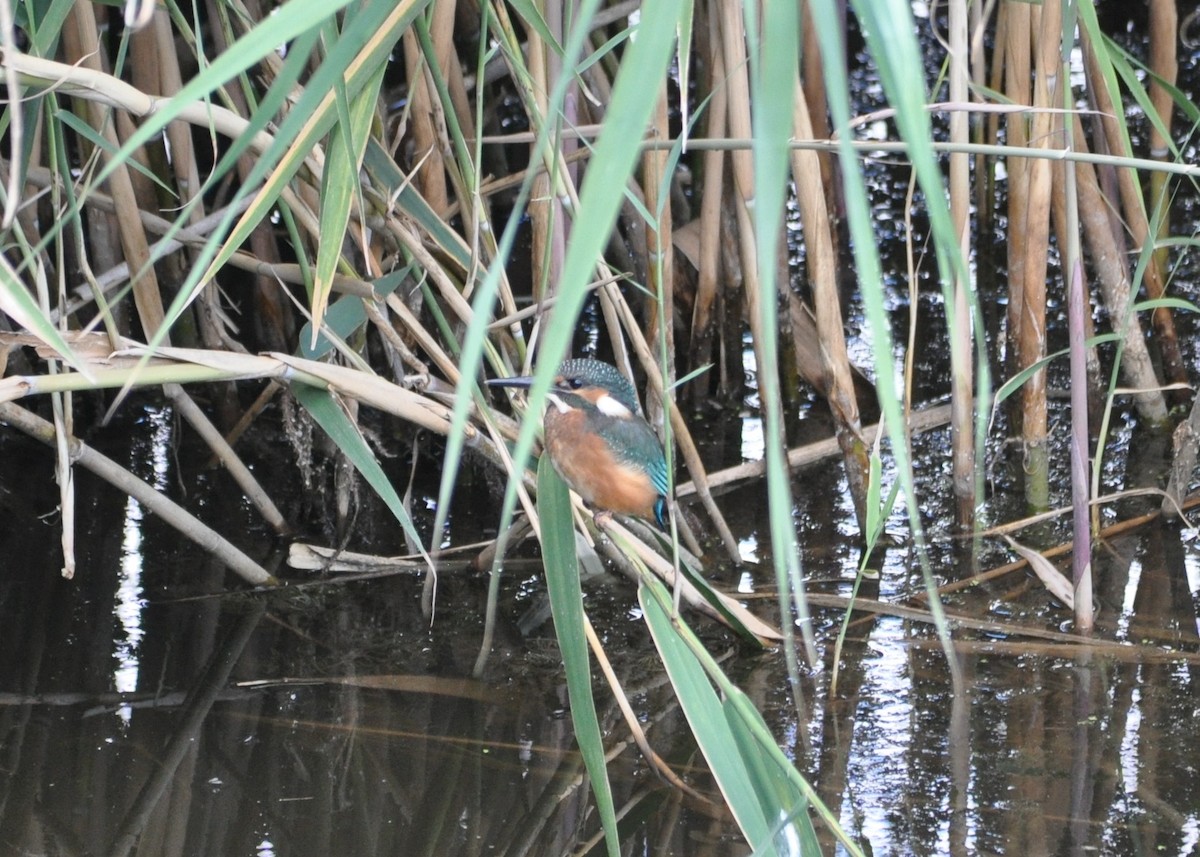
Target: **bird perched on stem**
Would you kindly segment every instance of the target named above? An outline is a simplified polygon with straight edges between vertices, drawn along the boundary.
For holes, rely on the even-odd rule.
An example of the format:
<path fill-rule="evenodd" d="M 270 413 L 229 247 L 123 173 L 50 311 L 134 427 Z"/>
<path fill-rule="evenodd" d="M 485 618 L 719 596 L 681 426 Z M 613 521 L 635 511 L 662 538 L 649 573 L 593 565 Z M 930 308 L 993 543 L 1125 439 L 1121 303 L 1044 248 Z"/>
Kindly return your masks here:
<path fill-rule="evenodd" d="M 665 531 L 667 518 L 667 469 L 661 443 L 642 413 L 634 387 L 614 366 L 594 359 L 570 359 L 561 365 L 549 392 L 544 421 L 544 446 L 556 471 L 598 516 L 604 512 L 632 515 L 653 521 Z M 535 379 L 527 376 L 490 380 L 489 385 L 529 388 Z"/>

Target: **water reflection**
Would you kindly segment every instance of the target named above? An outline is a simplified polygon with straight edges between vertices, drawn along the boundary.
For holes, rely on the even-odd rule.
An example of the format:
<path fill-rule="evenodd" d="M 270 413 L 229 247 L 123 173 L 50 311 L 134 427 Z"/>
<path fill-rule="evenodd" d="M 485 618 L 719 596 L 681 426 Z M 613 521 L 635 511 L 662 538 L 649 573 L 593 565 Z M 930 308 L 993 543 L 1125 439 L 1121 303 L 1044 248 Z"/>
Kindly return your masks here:
<path fill-rule="evenodd" d="M 113 676 L 114 687 L 117 692 L 132 693 L 137 690 L 139 671 L 138 648 L 143 637 L 142 614 L 147 604 L 143 596 L 142 579 L 143 570 L 142 535 L 145 511 L 135 499 L 128 496 L 125 506 L 125 519 L 122 527 L 121 566 L 116 593 L 114 613 L 120 625 L 120 633 L 114 641 L 114 659 L 117 663 Z M 151 408 L 145 410 L 145 423 L 152 428 L 144 441 L 141 434 L 129 448 L 129 470 L 142 477 L 157 490 L 162 491 L 166 488 L 172 432 L 172 413 L 170 408 Z M 121 706 L 116 713 L 127 724 L 132 714 L 130 706 Z M 149 467 L 150 473 L 143 473 Z"/>
<path fill-rule="evenodd" d="M 138 520 L 107 489 L 81 478 L 81 504 L 92 529 L 81 542 L 88 572 L 68 584 L 38 546 L 46 532 L 37 515 L 56 503 L 47 461 L 43 495 L 34 490 L 1 538 L 7 555 L 36 558 L 0 580 L 0 622 L 10 643 L 0 653 L 0 853 L 197 854 L 566 854 L 591 843 L 598 825 L 572 739 L 558 656 L 547 623 L 517 624 L 544 594 L 536 576 L 513 574 L 502 590 L 497 646 L 484 683 L 469 682 L 487 593 L 484 581 L 446 576 L 438 622 L 430 629 L 419 611 L 420 581 L 405 577 L 287 590 L 266 596 L 187 597 L 228 587 L 223 570 L 179 542 L 153 519 Z M 824 668 L 807 677 L 797 712 L 777 653 L 742 651 L 723 630 L 695 623 L 845 827 L 876 854 L 1186 854 L 1198 841 L 1200 719 L 1195 717 L 1198 646 L 1195 587 L 1183 570 L 1194 563 L 1195 542 L 1187 530 L 1159 523 L 1107 541 L 1097 560 L 1102 642 L 1089 649 L 1053 636 L 1066 615 L 1019 573 L 948 598 L 950 614 L 985 618 L 1001 602 L 1009 621 L 1041 630 L 1041 641 L 963 625 L 955 648 L 972 693 L 951 695 L 944 654 L 927 625 L 901 616 L 856 613 L 834 662 L 841 612 L 823 607 L 815 615 Z M 654 746 L 711 804 L 666 789 L 639 761 L 607 693 L 598 693 L 627 849 L 646 854 L 744 855 L 745 851 L 713 790 L 623 582 L 589 583 L 588 606 Z M 806 571 L 815 590 L 848 595 L 847 572 L 858 561 L 833 520 L 842 513 L 827 468 L 805 475 Z M 892 548 L 880 580 L 866 581 L 860 594 L 897 601 L 920 586 L 905 549 Z M 204 510 L 224 515 L 223 531 L 254 533 L 243 506 L 215 480 L 188 488 Z M 761 502 L 726 498 L 747 545 L 755 544 Z M 112 669 L 113 640 L 132 641 L 133 690 Z M 772 603 L 768 574 L 742 581 Z M 135 605 L 136 625 L 123 625 L 120 608 Z M 140 579 L 125 574 L 135 544 Z M 133 579 L 142 591 L 120 596 Z"/>
<path fill-rule="evenodd" d="M 142 536 L 143 511 L 141 505 L 130 496 L 126 503 L 123 533 L 121 571 L 116 593 L 114 613 L 120 625 L 120 631 L 114 642 L 113 657 L 117 664 L 113 674 L 114 685 L 117 692 L 130 693 L 136 691 L 139 671 L 138 648 L 144 633 L 141 624 L 141 615 L 145 605 L 141 583 L 142 569 Z M 128 722 L 132 710 L 123 706 L 117 714 Z"/>

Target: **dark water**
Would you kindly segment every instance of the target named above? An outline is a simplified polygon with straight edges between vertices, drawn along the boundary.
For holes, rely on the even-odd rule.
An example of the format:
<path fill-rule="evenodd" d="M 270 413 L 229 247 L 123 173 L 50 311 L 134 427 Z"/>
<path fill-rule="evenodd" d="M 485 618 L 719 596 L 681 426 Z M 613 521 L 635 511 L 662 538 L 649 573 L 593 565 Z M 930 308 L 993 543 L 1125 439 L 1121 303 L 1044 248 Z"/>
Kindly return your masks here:
<path fill-rule="evenodd" d="M 255 594 L 220 594 L 239 587 L 203 554 L 84 473 L 80 477 L 80 558 L 75 581 L 59 578 L 53 514 L 57 499 L 48 458 L 40 449 L 5 434 L 2 458 L 5 572 L 0 582 L 0 621 L 6 644 L 0 654 L 0 854 L 548 854 L 574 850 L 594 832 L 592 809 L 573 742 L 560 663 L 536 562 L 513 562 L 500 599 L 498 636 L 483 681 L 469 679 L 481 641 L 487 580 L 477 574 L 443 574 L 433 626 L 420 613 L 421 580 L 408 574 Z M 654 652 L 640 624 L 630 621 L 632 590 L 603 579 L 588 588 L 616 668 L 635 702 L 647 711 L 655 748 L 716 802 L 664 676 L 652 670 Z M 686 805 L 626 752 L 611 768 L 617 798 L 629 808 L 625 825 L 655 853 L 690 853 L 703 842 L 724 850 L 733 835 L 726 819 L 706 804 Z M 112 431 L 113 454 L 173 495 L 182 496 L 172 447 L 177 429 L 169 410 L 148 405 L 142 420 Z M 185 501 L 264 562 L 279 561 L 282 547 L 262 528 L 221 474 L 188 483 Z M 615 705 L 600 697 L 601 723 L 616 742 L 623 735 Z M 378 516 L 370 525 L 382 533 L 388 526 Z"/>
<path fill-rule="evenodd" d="M 0 854 L 325 855 L 329 854 L 577 854 L 597 828 L 571 734 L 565 691 L 536 561 L 514 561 L 501 592 L 498 637 L 482 681 L 469 679 L 482 631 L 487 582 L 472 572 L 443 574 L 432 627 L 419 611 L 421 580 L 407 574 L 330 584 L 294 571 L 282 592 L 242 594 L 219 566 L 111 490 L 80 474 L 80 567 L 74 582 L 59 579 L 51 465 L 41 449 L 5 434 L 1 450 L 4 572 L 0 592 Z M 779 653 L 750 652 L 722 630 L 695 618 L 712 651 L 730 655 L 725 667 L 763 711 L 784 747 L 852 834 L 875 854 L 1191 854 L 1200 840 L 1200 735 L 1197 628 L 1200 572 L 1193 531 L 1156 522 L 1105 543 L 1097 553 L 1102 638 L 1127 645 L 1083 647 L 1001 633 L 1002 622 L 1069 631 L 1069 617 L 1022 571 L 946 599 L 950 612 L 999 624 L 955 635 L 970 693 L 951 694 L 945 657 L 925 623 L 856 613 L 842 655 L 836 691 L 831 691 L 833 644 L 841 611 L 817 611 L 823 666 L 805 678 L 801 714 L 792 705 Z M 589 609 L 656 750 L 698 791 L 720 804 L 660 670 L 628 583 L 606 576 L 585 586 Z M 97 435 L 95 442 L 186 503 L 264 562 L 278 562 L 283 552 L 219 472 L 196 479 L 189 445 L 175 452 L 178 429 L 168 409 L 147 404 L 139 420 Z M 610 766 L 628 854 L 746 854 L 722 812 L 665 787 L 627 746 Z M 815 593 L 847 595 L 856 555 L 837 467 L 804 472 L 797 484 L 806 568 Z M 763 502 L 756 487 L 723 498 L 748 560 L 760 551 Z M 921 589 L 908 547 L 899 544 L 885 555 L 879 594 L 894 602 Z M 715 567 L 713 575 L 772 615 L 769 569 L 750 563 L 743 570 Z M 627 734 L 606 689 L 598 689 L 601 724 L 617 749 Z M 1146 456 L 1164 458 L 1166 447 L 1144 438 L 1130 444 L 1129 466 L 1143 472 Z M 361 528 L 367 541 L 399 540 L 378 515 Z M 949 566 L 958 552 L 947 541 L 933 541 L 934 559 Z M 452 541 L 481 522 L 473 509 L 453 524 Z M 921 469 L 927 492 L 940 477 L 933 466 Z M 757 428 L 741 425 L 749 445 Z"/>

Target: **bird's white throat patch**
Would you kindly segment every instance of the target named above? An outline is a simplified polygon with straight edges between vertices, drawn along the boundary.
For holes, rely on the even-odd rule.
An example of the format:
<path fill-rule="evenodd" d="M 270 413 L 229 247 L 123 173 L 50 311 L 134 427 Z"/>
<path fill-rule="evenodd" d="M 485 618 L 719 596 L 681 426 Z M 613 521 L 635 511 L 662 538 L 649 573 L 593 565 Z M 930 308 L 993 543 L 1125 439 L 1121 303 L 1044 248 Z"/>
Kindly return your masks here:
<path fill-rule="evenodd" d="M 622 403 L 609 395 L 605 394 L 599 397 L 596 401 L 597 408 L 603 413 L 609 416 L 626 419 L 632 417 L 632 412 Z"/>
<path fill-rule="evenodd" d="M 570 406 L 558 396 L 552 392 L 547 394 L 548 399 L 560 413 L 564 414 L 571 410 Z"/>

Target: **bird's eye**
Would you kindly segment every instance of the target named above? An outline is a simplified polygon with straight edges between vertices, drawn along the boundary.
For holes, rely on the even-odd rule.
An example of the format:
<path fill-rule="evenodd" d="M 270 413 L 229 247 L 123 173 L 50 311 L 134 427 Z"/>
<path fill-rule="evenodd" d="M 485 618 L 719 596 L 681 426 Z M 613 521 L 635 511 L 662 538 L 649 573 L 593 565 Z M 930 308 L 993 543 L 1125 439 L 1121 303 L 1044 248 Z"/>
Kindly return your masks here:
<path fill-rule="evenodd" d="M 577 390 L 583 387 L 584 383 L 582 379 L 577 377 L 571 377 L 566 379 L 566 384 L 570 389 Z"/>

